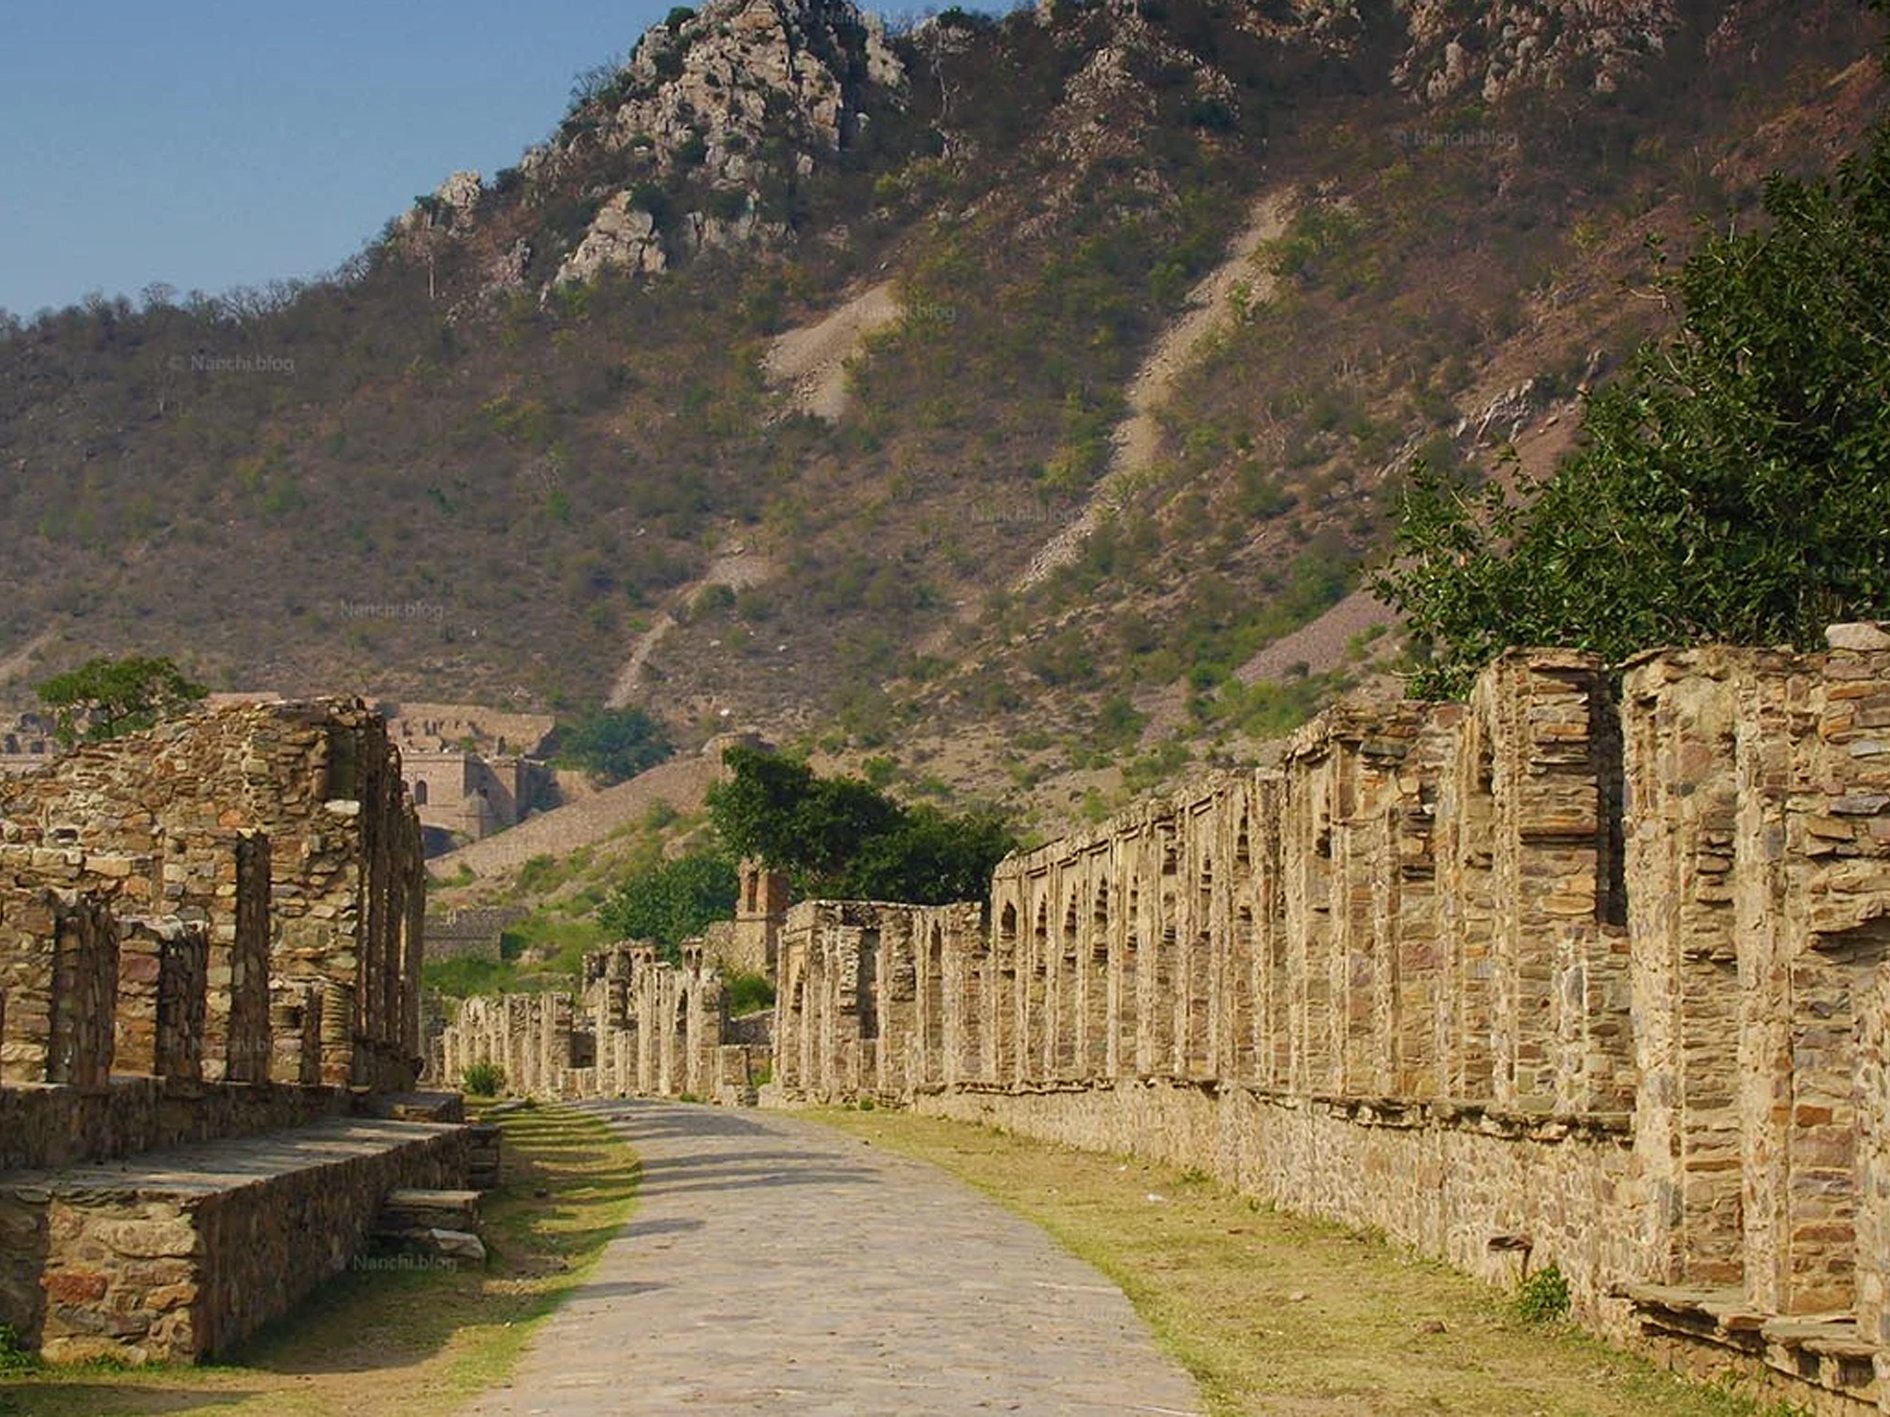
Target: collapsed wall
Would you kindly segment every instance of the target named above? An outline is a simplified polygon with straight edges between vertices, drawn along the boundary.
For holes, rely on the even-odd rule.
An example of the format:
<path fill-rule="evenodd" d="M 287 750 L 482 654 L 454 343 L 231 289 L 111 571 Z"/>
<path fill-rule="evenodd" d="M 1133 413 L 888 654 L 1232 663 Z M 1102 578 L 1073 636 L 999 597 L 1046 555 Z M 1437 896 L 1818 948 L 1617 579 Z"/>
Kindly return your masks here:
<path fill-rule="evenodd" d="M 1001 864 L 981 930 L 976 909 L 823 902 L 795 907 L 782 934 L 775 1073 L 785 1100 L 878 1095 L 1084 1147 L 1157 1155 L 1303 1211 L 1375 1228 L 1500 1283 L 1552 1261 L 1568 1276 L 1582 1317 L 1614 1335 L 1686 1339 L 1814 1385 L 1840 1407 L 1890 1403 L 1873 1367 L 1890 1339 L 1890 1096 L 1885 1054 L 1890 983 L 1890 636 L 1839 633 L 1841 648 L 1809 656 L 1715 648 L 1650 655 L 1627 667 L 1623 687 L 1591 656 L 1516 651 L 1490 667 L 1465 705 L 1339 706 L 1295 735 L 1279 770 L 1236 773 Z"/>

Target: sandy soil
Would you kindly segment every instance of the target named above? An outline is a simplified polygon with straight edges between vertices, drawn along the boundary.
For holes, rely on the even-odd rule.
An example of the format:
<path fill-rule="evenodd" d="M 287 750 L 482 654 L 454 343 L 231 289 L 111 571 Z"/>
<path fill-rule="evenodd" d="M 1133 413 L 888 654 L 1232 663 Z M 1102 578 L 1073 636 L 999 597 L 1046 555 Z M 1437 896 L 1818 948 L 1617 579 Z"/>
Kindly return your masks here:
<path fill-rule="evenodd" d="M 1127 415 L 1111 433 L 1113 448 L 1107 468 L 1093 489 L 1084 510 L 1036 553 L 1018 582 L 1018 590 L 1032 586 L 1075 559 L 1087 538 L 1121 499 L 1132 479 L 1149 467 L 1160 445 L 1160 427 L 1156 414 L 1191 359 L 1222 323 L 1237 289 L 1244 284 L 1256 299 L 1265 299 L 1271 290 L 1272 276 L 1253 259 L 1260 247 L 1282 235 L 1291 216 L 1291 202 L 1284 193 L 1270 193 L 1256 201 L 1247 223 L 1234 240 L 1225 259 L 1191 291 L 1186 312 L 1164 332 L 1137 371 L 1126 392 Z"/>
<path fill-rule="evenodd" d="M 848 399 L 846 362 L 861 350 L 865 336 L 898 320 L 903 310 L 890 283 L 881 283 L 853 298 L 816 323 L 778 336 L 764 361 L 764 373 L 770 387 L 788 392 L 795 409 L 834 422 L 845 413 Z"/>

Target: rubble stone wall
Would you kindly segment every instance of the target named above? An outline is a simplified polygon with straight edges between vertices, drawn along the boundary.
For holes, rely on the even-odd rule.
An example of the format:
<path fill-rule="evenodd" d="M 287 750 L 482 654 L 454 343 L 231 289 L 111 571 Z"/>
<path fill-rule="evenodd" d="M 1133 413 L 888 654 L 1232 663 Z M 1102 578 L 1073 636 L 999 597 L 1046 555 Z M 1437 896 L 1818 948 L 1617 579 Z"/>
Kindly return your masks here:
<path fill-rule="evenodd" d="M 317 1076 L 325 1083 L 383 1090 L 410 1087 L 419 1066 L 419 969 L 423 935 L 424 875 L 419 829 L 384 722 L 358 701 L 326 700 L 307 703 L 243 704 L 213 708 L 113 742 L 84 745 L 43 770 L 0 787 L 0 842 L 35 870 L 69 871 L 57 852 L 121 856 L 136 863 L 117 893 L 143 915 L 166 913 L 205 929 L 209 942 L 204 1075 L 240 1081 Z M 288 1041 L 272 1037 L 271 1016 L 278 1007 L 297 1007 Z M 319 1049 L 318 1062 L 303 1059 L 305 1036 Z"/>
<path fill-rule="evenodd" d="M 162 1153 L 151 1166 L 0 1177 L 0 1234 L 10 1240 L 0 1264 L 0 1312 L 17 1326 L 23 1341 L 49 1361 L 191 1361 L 222 1351 L 343 1269 L 363 1248 L 383 1199 L 394 1187 L 460 1185 L 467 1172 L 468 1131 L 464 1127 L 352 1120 L 227 1145 L 220 1153 Z"/>
<path fill-rule="evenodd" d="M 61 1085 L 9 1085 L 0 1089 L 0 1172 L 52 1169 L 77 1163 L 123 1158 L 158 1149 L 299 1126 L 320 1118 L 344 1115 L 352 1105 L 349 1092 L 340 1089 L 283 1087 L 260 1084 L 202 1083 L 172 1078 L 119 1077 L 103 1088 L 89 1091 Z"/>
<path fill-rule="evenodd" d="M 8 1000 L 0 1028 L 0 1084 L 61 1084 L 90 1090 L 104 1086 L 111 1072 L 114 1046 L 113 1007 L 119 971 L 119 929 L 108 908 L 96 896 L 47 888 L 21 887 L 0 882 L 0 986 Z"/>
<path fill-rule="evenodd" d="M 781 931 L 774 1036 L 774 1083 L 786 1094 L 824 1101 L 868 1095 L 905 1096 L 915 1089 L 987 1075 L 981 1040 L 990 1035 L 975 1017 L 985 1000 L 971 981 L 983 941 L 980 906 L 924 907 L 889 903 L 812 901 L 792 906 Z M 947 1016 L 960 1026 L 947 1030 Z M 948 959 L 964 967 L 948 970 Z"/>
<path fill-rule="evenodd" d="M 115 1015 L 114 1072 L 201 1080 L 209 939 L 203 928 L 169 918 L 153 919 L 132 917 L 120 919 L 119 963 Z"/>
<path fill-rule="evenodd" d="M 1293 1207 L 1384 1231 L 1497 1281 L 1552 1261 L 1569 1277 L 1580 1314 L 1608 1332 L 1684 1334 L 1819 1385 L 1833 1402 L 1890 1403 L 1872 1368 L 1890 1347 L 1890 635 L 1856 626 L 1817 655 L 1710 648 L 1645 656 L 1616 676 L 1579 653 L 1513 652 L 1485 671 L 1466 705 L 1340 705 L 1296 734 L 1278 769 L 1227 774 L 1000 865 L 981 930 L 973 906 L 940 920 L 938 963 L 920 942 L 936 913 L 901 905 L 825 902 L 794 907 L 782 935 L 775 1074 L 785 1101 L 881 1096 L 1086 1147 L 1152 1153 Z"/>

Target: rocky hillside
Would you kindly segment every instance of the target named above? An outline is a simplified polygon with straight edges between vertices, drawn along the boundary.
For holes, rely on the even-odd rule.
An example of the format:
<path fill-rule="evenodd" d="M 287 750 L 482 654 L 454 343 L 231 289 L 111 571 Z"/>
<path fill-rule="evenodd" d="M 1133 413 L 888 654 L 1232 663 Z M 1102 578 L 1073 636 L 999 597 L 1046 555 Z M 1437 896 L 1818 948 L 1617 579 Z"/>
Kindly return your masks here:
<path fill-rule="evenodd" d="M 1881 108 L 1880 22 L 1850 0 L 1514 0 L 1153 0 L 1042 4 L 999 20 L 952 10 L 898 34 L 841 0 L 720 0 L 651 29 L 625 64 L 590 74 L 551 138 L 490 179 L 457 173 L 323 283 L 144 306 L 109 300 L 8 326 L 0 340 L 0 654 L 16 701 L 33 679 L 94 652 L 170 652 L 219 687 L 328 688 L 561 709 L 607 700 L 645 702 L 690 738 L 735 721 L 813 744 L 925 793 L 1001 792 L 1034 801 L 1047 823 L 1202 761 L 1243 758 L 1396 643 L 1357 584 L 1384 539 L 1400 471 L 1417 454 L 1475 477 L 1551 466 L 1578 421 L 1578 395 L 1669 315 L 1644 294 L 1647 237 L 1685 243 L 1695 216 L 1749 220 L 1768 170 L 1820 170 L 1853 145 Z"/>

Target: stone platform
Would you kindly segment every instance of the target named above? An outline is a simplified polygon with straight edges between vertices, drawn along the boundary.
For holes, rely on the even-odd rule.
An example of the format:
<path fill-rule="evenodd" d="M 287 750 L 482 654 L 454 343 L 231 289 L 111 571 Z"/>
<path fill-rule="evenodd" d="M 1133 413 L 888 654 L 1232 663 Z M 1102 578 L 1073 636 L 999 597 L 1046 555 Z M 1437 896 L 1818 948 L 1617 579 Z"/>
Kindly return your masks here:
<path fill-rule="evenodd" d="M 465 1183 L 469 1135 L 462 1126 L 395 1120 L 331 1119 L 295 1129 L 172 1149 L 101 1164 L 0 1174 L 0 1318 L 50 1362 L 102 1358 L 134 1362 L 193 1361 L 224 1350 L 346 1268 L 364 1246 L 386 1195 L 399 1188 L 457 1187 Z"/>

